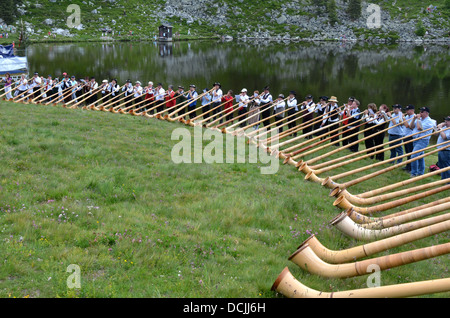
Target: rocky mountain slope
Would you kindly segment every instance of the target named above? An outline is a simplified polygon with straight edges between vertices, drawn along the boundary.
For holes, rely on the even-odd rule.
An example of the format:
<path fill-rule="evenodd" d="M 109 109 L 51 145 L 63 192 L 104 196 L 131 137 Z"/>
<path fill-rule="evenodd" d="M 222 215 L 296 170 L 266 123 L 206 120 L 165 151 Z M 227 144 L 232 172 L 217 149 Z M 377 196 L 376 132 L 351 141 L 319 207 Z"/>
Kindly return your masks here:
<path fill-rule="evenodd" d="M 361 1 L 361 16 L 354 20 L 349 17 L 348 7 L 351 0 L 294 0 L 290 1 L 268 0 L 161 0 L 149 2 L 138 0 L 110 0 L 92 1 L 38 0 L 37 2 L 23 1 L 17 8 L 18 12 L 16 22 L 11 27 L 17 30 L 25 30 L 28 39 L 36 41 L 67 40 L 88 40 L 109 39 L 120 36 L 120 38 L 148 40 L 154 38 L 161 23 L 168 23 L 173 25 L 176 38 L 185 39 L 203 37 L 257 38 L 291 40 L 299 39 L 322 40 L 359 40 L 375 42 L 424 41 L 449 42 L 450 18 L 449 0 L 435 0 L 432 5 L 425 5 L 423 1 L 385 0 Z M 79 23 L 73 26 L 75 11 L 68 9 L 71 4 L 79 5 Z M 334 17 L 327 4 L 332 1 L 335 5 Z M 379 27 L 370 27 L 375 22 L 379 22 Z"/>

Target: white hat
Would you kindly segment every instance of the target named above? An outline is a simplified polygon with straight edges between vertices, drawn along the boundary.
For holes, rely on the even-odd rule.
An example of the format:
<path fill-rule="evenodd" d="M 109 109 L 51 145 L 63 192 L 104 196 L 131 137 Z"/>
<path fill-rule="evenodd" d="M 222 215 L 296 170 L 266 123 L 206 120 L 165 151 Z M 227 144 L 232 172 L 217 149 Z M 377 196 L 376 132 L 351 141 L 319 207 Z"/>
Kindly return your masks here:
<path fill-rule="evenodd" d="M 247 92 L 247 90 L 248 89 L 244 88 L 240 91 L 243 92 Z"/>
<path fill-rule="evenodd" d="M 101 82 L 105 83 L 108 83 L 108 81 L 106 79 Z"/>
<path fill-rule="evenodd" d="M 151 81 L 148 82 L 149 85 L 153 85 L 153 82 Z"/>
<path fill-rule="evenodd" d="M 141 84 L 141 82 L 140 81 L 136 81 L 136 84 Z"/>

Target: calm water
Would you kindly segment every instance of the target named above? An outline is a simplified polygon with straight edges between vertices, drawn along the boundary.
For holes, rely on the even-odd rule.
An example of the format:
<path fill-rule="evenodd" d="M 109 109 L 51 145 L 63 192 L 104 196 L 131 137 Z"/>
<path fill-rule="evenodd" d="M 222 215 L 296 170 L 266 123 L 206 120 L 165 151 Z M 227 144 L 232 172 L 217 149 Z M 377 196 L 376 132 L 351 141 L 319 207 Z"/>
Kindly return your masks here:
<path fill-rule="evenodd" d="M 308 94 L 313 94 L 316 98 L 321 95 L 336 96 L 340 102 L 345 102 L 349 96 L 354 96 L 361 101 L 362 109 L 372 102 L 378 105 L 384 103 L 390 106 L 396 103 L 431 107 L 431 117 L 441 122 L 444 115 L 450 115 L 448 101 L 450 97 L 449 47 L 433 45 L 426 46 L 402 45 L 393 47 L 360 45 L 351 43 L 291 43 L 195 41 L 168 44 L 126 42 L 105 44 L 97 43 L 75 44 L 41 44 L 29 46 L 24 53 L 28 56 L 30 73 L 37 72 L 45 76 L 50 74 L 59 78 L 63 72 L 80 77 L 95 76 L 99 83 L 104 79 L 117 78 L 122 85 L 127 79 L 138 80 L 145 84 L 149 81 L 156 83 L 161 82 L 166 89 L 168 84 L 188 86 L 195 83 L 198 89 L 211 88 L 214 82 L 220 81 L 224 90 L 232 89 L 235 93 L 246 87 L 250 93 L 255 89 L 262 90 L 263 86 L 270 85 L 273 96 L 281 93 L 287 95 L 290 90 L 296 90 L 299 100 Z"/>

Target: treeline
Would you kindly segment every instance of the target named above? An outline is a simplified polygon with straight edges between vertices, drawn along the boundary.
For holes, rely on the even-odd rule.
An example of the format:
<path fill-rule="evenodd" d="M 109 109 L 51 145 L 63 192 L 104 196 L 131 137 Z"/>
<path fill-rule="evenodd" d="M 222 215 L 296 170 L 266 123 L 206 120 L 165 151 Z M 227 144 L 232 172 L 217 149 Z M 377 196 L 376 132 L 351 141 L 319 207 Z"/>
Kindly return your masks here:
<path fill-rule="evenodd" d="M 0 17 L 3 21 L 5 23 L 9 25 L 14 23 L 18 16 L 17 4 L 18 5 L 22 4 L 22 0 L 0 0 Z"/>
<path fill-rule="evenodd" d="M 313 2 L 317 5 L 318 14 L 327 13 L 329 18 L 330 23 L 334 25 L 334 24 L 338 22 L 337 7 L 335 0 L 317 0 Z M 351 20 L 355 20 L 359 18 L 361 14 L 362 7 L 361 0 L 345 0 L 347 7 L 346 12 Z"/>

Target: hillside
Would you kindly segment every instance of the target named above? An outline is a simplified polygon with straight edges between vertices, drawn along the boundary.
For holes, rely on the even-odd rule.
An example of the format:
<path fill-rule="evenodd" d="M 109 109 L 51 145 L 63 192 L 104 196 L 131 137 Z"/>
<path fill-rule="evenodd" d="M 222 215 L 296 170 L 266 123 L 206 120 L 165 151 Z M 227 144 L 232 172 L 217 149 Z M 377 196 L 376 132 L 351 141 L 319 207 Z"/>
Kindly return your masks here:
<path fill-rule="evenodd" d="M 237 38 L 271 38 L 289 40 L 295 39 L 336 40 L 342 39 L 380 42 L 389 41 L 414 41 L 418 40 L 439 41 L 448 41 L 449 29 L 450 5 L 448 0 L 435 0 L 432 7 L 420 1 L 393 0 L 395 1 L 377 0 L 360 3 L 360 10 L 353 19 L 349 11 L 350 0 L 294 0 L 289 2 L 253 0 L 248 1 L 240 0 L 188 0 L 176 1 L 172 0 L 147 2 L 139 0 L 67 1 L 50 0 L 41 2 L 24 1 L 18 6 L 17 20 L 13 26 L 18 30 L 23 27 L 29 40 L 36 41 L 56 41 L 109 40 L 113 39 L 130 40 L 152 40 L 160 24 L 166 22 L 174 25 L 174 34 L 179 34 L 180 39 L 205 37 L 226 36 Z M 368 10 L 370 4 L 380 5 L 381 28 L 370 29 L 367 24 L 374 11 Z M 76 23 L 77 27 L 69 28 L 68 23 L 78 22 L 71 15 L 76 12 L 68 7 L 72 3 L 80 6 L 80 24 Z"/>

